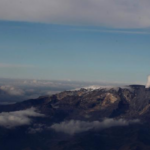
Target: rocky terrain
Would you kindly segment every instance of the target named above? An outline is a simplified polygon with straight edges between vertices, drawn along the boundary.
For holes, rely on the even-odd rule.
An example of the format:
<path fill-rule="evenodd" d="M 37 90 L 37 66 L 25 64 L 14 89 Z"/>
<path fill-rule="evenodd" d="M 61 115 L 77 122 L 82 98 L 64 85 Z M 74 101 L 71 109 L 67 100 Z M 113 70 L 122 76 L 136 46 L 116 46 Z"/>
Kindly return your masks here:
<path fill-rule="evenodd" d="M 7 150 L 12 150 L 12 146 L 16 150 L 100 150 L 150 150 L 150 89 L 140 85 L 131 85 L 126 87 L 92 88 L 84 88 L 71 91 L 65 91 L 55 95 L 38 97 L 38 99 L 33 99 L 9 105 L 0 105 L 0 149 Z M 30 121 L 26 124 L 24 123 L 11 125 L 16 118 L 16 114 L 23 114 L 28 112 L 22 112 L 22 110 L 30 110 L 30 115 L 28 114 Z M 7 123 L 8 120 L 10 124 Z M 18 118 L 23 120 L 22 118 Z"/>

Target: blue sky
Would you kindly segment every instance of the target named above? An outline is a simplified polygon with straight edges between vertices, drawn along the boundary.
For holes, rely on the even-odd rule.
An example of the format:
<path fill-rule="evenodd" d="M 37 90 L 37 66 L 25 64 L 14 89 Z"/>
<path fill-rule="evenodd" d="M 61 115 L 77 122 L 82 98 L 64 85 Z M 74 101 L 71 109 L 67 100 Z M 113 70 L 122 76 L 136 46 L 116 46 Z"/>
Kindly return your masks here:
<path fill-rule="evenodd" d="M 78 16 L 74 16 L 75 12 L 71 15 L 76 18 L 68 20 L 68 16 L 62 20 L 58 17 L 49 22 L 47 18 L 43 21 L 41 17 L 33 19 L 29 17 L 23 16 L 23 21 L 13 15 L 12 18 L 4 14 L 2 17 L 0 14 L 0 77 L 13 78 L 42 79 L 63 80 L 96 81 L 130 83 L 145 83 L 146 79 L 150 72 L 150 27 L 149 22 L 142 20 L 145 24 L 141 23 L 136 20 L 130 24 L 127 22 L 134 19 L 130 18 L 124 21 L 128 23 L 120 24 L 124 20 L 116 20 L 116 24 L 109 19 L 103 20 L 103 16 L 97 20 L 101 19 L 101 22 L 92 21 L 90 17 L 84 17 L 88 20 L 83 21 Z M 140 16 L 145 15 L 144 6 L 140 9 L 144 11 Z M 50 17 L 53 18 L 60 15 L 55 15 Z M 116 18 L 115 14 L 113 14 L 112 18 Z M 45 4 L 48 1 L 44 0 Z M 144 0 L 145 4 L 148 1 Z M 80 12 L 82 14 L 81 9 Z"/>

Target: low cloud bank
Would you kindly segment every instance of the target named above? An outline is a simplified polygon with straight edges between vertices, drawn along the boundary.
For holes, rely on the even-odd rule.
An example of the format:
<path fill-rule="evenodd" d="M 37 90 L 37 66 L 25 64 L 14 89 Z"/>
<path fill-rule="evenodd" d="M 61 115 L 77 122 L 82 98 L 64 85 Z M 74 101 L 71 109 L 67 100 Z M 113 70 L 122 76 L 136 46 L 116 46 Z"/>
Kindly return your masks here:
<path fill-rule="evenodd" d="M 4 91 L 5 92 L 10 95 L 15 96 L 20 96 L 24 95 L 24 91 L 23 90 L 10 85 L 2 85 L 1 87 L 0 85 L 0 90 Z"/>
<path fill-rule="evenodd" d="M 99 129 L 103 129 L 112 127 L 117 126 L 128 126 L 129 124 L 138 123 L 139 121 L 138 119 L 132 120 L 127 120 L 129 121 L 121 119 L 117 120 L 111 119 L 104 119 L 102 122 L 98 121 L 89 122 L 76 120 L 65 121 L 58 124 L 54 124 L 49 128 L 53 129 L 58 132 L 61 132 L 72 135 L 78 133 L 90 130 L 91 129 L 95 129 L 95 130 Z"/>
<path fill-rule="evenodd" d="M 7 128 L 11 128 L 24 125 L 28 125 L 31 124 L 32 120 L 30 117 L 44 117 L 44 115 L 37 112 L 36 113 L 36 109 L 35 108 L 31 108 L 29 109 L 18 111 L 8 112 L 4 112 L 0 113 L 0 126 L 6 127 Z"/>

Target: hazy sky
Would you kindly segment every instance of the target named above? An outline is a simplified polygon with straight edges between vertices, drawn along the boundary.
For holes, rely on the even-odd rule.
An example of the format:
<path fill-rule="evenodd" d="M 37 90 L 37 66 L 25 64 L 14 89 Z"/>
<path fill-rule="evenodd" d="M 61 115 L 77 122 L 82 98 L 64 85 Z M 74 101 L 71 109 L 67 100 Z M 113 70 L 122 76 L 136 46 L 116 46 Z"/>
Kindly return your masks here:
<path fill-rule="evenodd" d="M 150 8 L 150 0 L 76 0 L 25 0 L 0 0 L 0 77 L 15 78 L 68 80 L 101 81 L 113 82 L 132 83 L 142 83 L 146 82 L 146 78 L 150 71 Z"/>

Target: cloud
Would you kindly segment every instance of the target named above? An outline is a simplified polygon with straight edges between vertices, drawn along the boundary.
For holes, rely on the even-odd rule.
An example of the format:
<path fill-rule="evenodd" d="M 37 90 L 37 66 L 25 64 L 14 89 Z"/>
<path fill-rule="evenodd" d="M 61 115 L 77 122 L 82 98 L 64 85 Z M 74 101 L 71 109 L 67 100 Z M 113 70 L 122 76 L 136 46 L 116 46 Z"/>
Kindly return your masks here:
<path fill-rule="evenodd" d="M 133 31 L 127 30 L 113 30 L 115 29 L 111 30 L 106 30 L 94 29 L 90 29 L 86 28 L 88 29 L 82 28 L 78 28 L 73 30 L 76 30 L 74 31 L 88 32 L 96 32 L 109 33 L 114 33 L 127 34 L 139 34 L 143 35 L 144 34 L 148 34 L 146 35 L 150 34 L 150 32 L 144 31 L 135 31 L 131 30 Z"/>
<path fill-rule="evenodd" d="M 120 86 L 110 86 L 106 85 L 104 86 L 96 85 L 92 85 L 90 86 L 79 88 L 74 89 L 71 91 L 77 91 L 81 89 L 83 89 L 91 91 L 101 89 L 108 91 L 112 89 L 117 91 L 121 88 L 122 89 L 127 89 L 131 91 L 133 91 L 133 89 L 129 86 L 122 86 L 124 85 Z"/>
<path fill-rule="evenodd" d="M 58 132 L 63 132 L 67 134 L 73 135 L 73 134 L 82 132 L 87 131 L 91 129 L 103 129 L 112 127 L 117 126 L 126 126 L 133 123 L 137 123 L 140 121 L 136 119 L 137 120 L 129 120 L 129 121 L 121 119 L 117 120 L 111 119 L 104 119 L 102 122 L 98 121 L 89 122 L 76 120 L 66 121 L 62 122 L 58 124 L 54 124 L 49 128 L 51 128 Z"/>
<path fill-rule="evenodd" d="M 148 78 L 147 83 L 145 87 L 148 88 L 150 88 L 150 76 L 148 76 Z"/>
<path fill-rule="evenodd" d="M 34 124 L 32 128 L 31 126 L 28 130 L 28 133 L 33 134 L 41 132 L 44 130 L 48 129 L 47 128 L 45 125 L 41 124 Z"/>
<path fill-rule="evenodd" d="M 10 95 L 16 96 L 20 96 L 24 95 L 24 91 L 23 90 L 10 85 L 2 85 L 1 87 L 0 85 L 0 90 L 4 91 L 5 92 Z"/>
<path fill-rule="evenodd" d="M 8 112 L 4 112 L 0 113 L 0 126 L 6 127 L 7 128 L 11 128 L 24 125 L 28 125 L 31 124 L 32 121 L 30 117 L 43 117 L 44 115 L 37 112 L 36 113 L 36 109 L 35 108 L 31 108 L 29 109 L 18 111 Z"/>
<path fill-rule="evenodd" d="M 95 25 L 124 28 L 141 28 L 150 27 L 150 1 L 148 0 L 111 0 L 24 0 L 26 1 L 20 0 L 0 0 L 0 20 L 12 20 L 38 22 L 55 23 L 62 24 L 85 25 Z"/>

